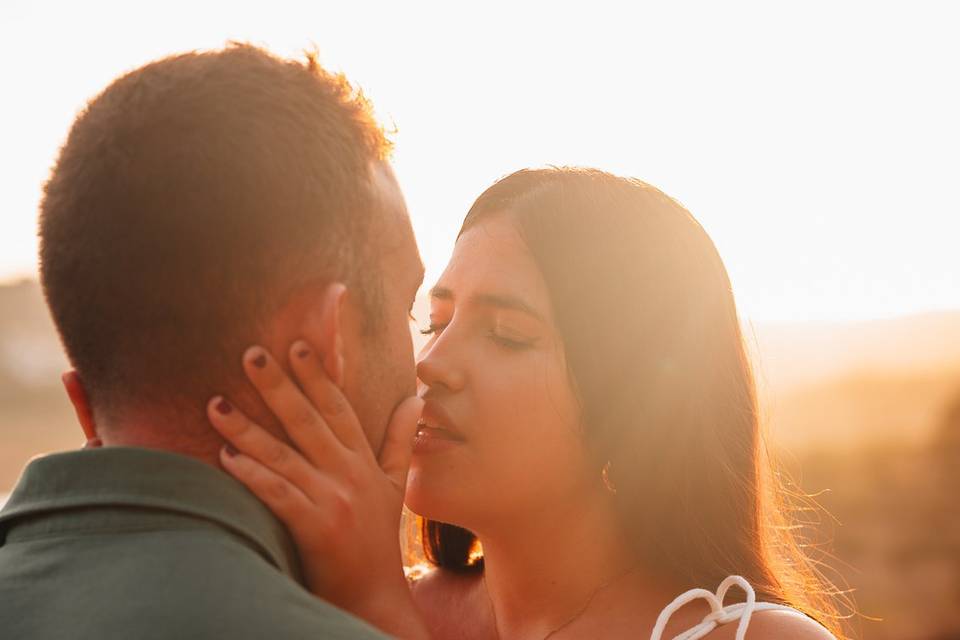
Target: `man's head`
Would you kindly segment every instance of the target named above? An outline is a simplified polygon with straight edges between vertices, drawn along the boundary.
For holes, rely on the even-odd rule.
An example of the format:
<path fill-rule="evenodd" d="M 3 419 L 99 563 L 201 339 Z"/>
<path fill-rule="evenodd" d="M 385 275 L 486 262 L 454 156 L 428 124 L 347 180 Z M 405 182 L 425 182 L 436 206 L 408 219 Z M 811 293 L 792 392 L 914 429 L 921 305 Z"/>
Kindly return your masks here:
<path fill-rule="evenodd" d="M 341 77 L 324 72 L 311 57 L 304 63 L 281 60 L 251 46 L 233 46 L 221 51 L 180 55 L 155 62 L 119 78 L 88 105 L 75 122 L 45 189 L 40 222 L 40 269 L 47 300 L 69 356 L 87 392 L 97 423 L 109 431 L 144 429 L 145 415 L 158 418 L 143 441 L 203 452 L 217 445 L 202 416 L 208 397 L 222 392 L 242 402 L 247 390 L 239 358 L 249 344 L 267 345 L 280 357 L 299 334 L 326 351 L 341 345 L 345 358 L 344 388 L 378 447 L 390 408 L 414 386 L 413 362 L 405 316 L 422 272 L 403 200 L 386 160 L 390 147 L 367 102 Z M 346 295 L 329 295 L 337 281 L 346 285 Z M 267 422 L 260 407 L 243 407 Z M 383 385 L 377 390 L 361 383 L 367 379 Z"/>

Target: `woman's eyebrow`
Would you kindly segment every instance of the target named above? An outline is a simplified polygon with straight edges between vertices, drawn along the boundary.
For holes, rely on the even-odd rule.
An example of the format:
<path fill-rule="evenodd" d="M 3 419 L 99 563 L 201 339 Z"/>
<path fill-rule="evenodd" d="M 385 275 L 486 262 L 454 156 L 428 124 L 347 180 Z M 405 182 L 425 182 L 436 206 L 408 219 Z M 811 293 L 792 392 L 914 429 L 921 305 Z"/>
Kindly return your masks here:
<path fill-rule="evenodd" d="M 546 322 L 544 315 L 519 297 L 507 294 L 489 293 L 480 293 L 469 296 L 468 302 L 481 306 L 487 306 L 518 311 L 525 313 L 542 322 Z M 430 290 L 430 298 L 444 300 L 455 300 L 454 292 L 446 287 L 436 286 Z"/>

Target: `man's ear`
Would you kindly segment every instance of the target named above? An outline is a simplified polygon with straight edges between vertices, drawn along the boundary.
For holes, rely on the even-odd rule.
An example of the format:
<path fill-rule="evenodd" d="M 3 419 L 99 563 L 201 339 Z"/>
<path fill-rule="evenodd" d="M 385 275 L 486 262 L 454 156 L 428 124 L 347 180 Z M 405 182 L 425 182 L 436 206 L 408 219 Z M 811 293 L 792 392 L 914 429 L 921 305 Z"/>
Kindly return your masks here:
<path fill-rule="evenodd" d="M 87 441 L 86 447 L 94 447 L 101 446 L 102 442 L 98 435 L 92 409 L 86 391 L 78 374 L 75 370 L 70 370 L 62 374 L 61 379 L 68 396 L 75 410 L 76 415 Z"/>
<path fill-rule="evenodd" d="M 305 315 L 304 338 L 319 352 L 327 376 L 339 387 L 343 385 L 344 370 L 342 313 L 347 287 L 341 283 L 334 283 L 327 286 L 322 294 Z"/>

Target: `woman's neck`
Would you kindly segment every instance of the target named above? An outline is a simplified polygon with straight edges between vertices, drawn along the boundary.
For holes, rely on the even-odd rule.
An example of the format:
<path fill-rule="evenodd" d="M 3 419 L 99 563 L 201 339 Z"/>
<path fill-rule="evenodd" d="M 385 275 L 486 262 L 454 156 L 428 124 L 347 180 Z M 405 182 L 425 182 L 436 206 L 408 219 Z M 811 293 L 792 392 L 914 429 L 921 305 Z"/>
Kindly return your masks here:
<path fill-rule="evenodd" d="M 492 607 L 499 638 L 541 639 L 585 614 L 593 598 L 623 582 L 626 573 L 638 567 L 618 521 L 609 495 L 555 505 L 554 509 L 537 512 L 522 520 L 511 520 L 509 528 L 492 531 L 480 537 L 484 555 L 484 579 Z"/>

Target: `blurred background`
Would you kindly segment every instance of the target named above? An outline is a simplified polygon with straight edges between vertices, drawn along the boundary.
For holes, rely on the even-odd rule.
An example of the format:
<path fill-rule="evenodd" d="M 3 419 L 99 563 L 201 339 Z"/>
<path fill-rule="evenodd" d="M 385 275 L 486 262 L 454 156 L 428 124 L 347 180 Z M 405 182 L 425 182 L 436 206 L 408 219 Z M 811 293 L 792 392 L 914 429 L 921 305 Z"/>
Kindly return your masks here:
<path fill-rule="evenodd" d="M 442 271 L 463 215 L 476 195 L 497 178 L 521 167 L 549 164 L 590 165 L 649 181 L 684 203 L 712 235 L 729 269 L 758 376 L 765 424 L 787 475 L 823 508 L 803 515 L 809 538 L 828 554 L 837 582 L 852 589 L 859 613 L 850 623 L 857 638 L 960 639 L 960 196 L 955 183 L 960 164 L 960 14 L 951 2 L 663 3 L 485 3 L 169 2 L 158 4 L 5 0 L 0 6 L 0 76 L 3 80 L 0 143 L 0 503 L 30 456 L 78 446 L 82 439 L 58 380 L 66 364 L 36 281 L 36 212 L 42 184 L 76 113 L 116 76 L 162 55 L 243 40 L 292 56 L 316 45 L 323 65 L 344 72 L 371 97 L 383 122 L 396 129 L 395 166 L 409 206 L 431 284 Z"/>

